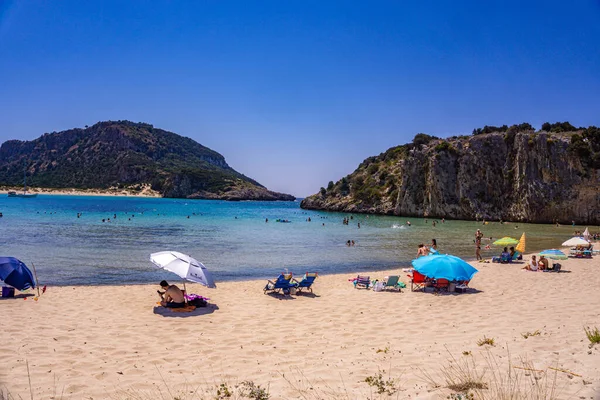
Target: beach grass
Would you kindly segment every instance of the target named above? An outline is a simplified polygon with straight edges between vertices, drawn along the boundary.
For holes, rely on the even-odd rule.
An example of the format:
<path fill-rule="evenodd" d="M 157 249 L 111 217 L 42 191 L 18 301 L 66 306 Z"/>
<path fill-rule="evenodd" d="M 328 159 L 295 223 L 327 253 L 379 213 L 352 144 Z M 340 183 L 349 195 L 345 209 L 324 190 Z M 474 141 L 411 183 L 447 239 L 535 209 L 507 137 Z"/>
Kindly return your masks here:
<path fill-rule="evenodd" d="M 494 338 L 487 338 L 485 335 L 483 338 L 477 341 L 477 345 L 481 347 L 482 346 L 487 345 L 491 346 L 495 346 L 495 342 Z"/>
<path fill-rule="evenodd" d="M 448 363 L 440 368 L 435 378 L 430 372 L 422 371 L 423 377 L 430 387 L 440 391 L 449 391 L 446 397 L 450 399 L 491 400 L 503 399 L 520 400 L 556 400 L 560 398 L 560 392 L 557 380 L 559 372 L 569 372 L 553 367 L 538 369 L 528 360 L 523 359 L 513 362 L 509 353 L 505 358 L 499 357 L 487 349 L 478 360 L 474 357 L 467 357 L 455 358 L 451 353 Z"/>
<path fill-rule="evenodd" d="M 600 344 L 600 330 L 596 327 L 592 328 L 588 327 L 584 327 L 584 330 L 588 339 L 590 343 L 590 346 L 594 346 L 596 344 Z"/>

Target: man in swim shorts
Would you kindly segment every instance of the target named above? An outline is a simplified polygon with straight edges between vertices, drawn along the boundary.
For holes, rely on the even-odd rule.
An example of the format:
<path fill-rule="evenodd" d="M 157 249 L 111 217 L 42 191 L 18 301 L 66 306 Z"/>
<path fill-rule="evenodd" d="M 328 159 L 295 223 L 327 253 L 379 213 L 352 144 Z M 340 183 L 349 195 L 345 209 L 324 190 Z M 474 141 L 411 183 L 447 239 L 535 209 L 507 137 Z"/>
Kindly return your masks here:
<path fill-rule="evenodd" d="M 185 301 L 183 292 L 175 285 L 169 285 L 167 281 L 165 279 L 159 283 L 164 292 L 157 291 L 161 299 L 161 305 L 165 307 L 172 308 L 180 308 L 185 307 Z"/>

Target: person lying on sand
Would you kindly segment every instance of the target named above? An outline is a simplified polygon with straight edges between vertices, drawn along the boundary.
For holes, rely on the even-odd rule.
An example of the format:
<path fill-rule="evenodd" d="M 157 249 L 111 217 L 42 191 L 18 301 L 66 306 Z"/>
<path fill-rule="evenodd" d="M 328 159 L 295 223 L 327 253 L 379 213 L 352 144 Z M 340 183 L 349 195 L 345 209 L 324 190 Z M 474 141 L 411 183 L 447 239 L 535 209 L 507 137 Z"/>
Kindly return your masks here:
<path fill-rule="evenodd" d="M 185 307 L 185 301 L 183 292 L 175 285 L 169 285 L 167 281 L 163 279 L 160 283 L 161 288 L 166 291 L 163 292 L 157 291 L 161 299 L 161 305 L 165 307 L 172 308 L 180 308 Z"/>
<path fill-rule="evenodd" d="M 526 265 L 523 269 L 531 271 L 537 271 L 538 269 L 538 263 L 535 255 L 532 255 L 532 258 L 529 264 Z"/>

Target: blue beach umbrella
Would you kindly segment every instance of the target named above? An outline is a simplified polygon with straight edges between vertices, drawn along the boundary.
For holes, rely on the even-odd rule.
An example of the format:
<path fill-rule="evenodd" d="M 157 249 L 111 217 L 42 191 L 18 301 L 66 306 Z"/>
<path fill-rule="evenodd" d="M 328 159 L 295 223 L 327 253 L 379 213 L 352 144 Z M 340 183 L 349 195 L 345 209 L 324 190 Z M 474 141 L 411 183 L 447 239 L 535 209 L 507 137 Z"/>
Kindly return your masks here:
<path fill-rule="evenodd" d="M 27 268 L 23 262 L 13 257 L 0 257 L 0 280 L 4 281 L 8 285 L 12 286 L 18 290 L 22 290 L 36 287 L 34 281 L 31 271 Z"/>
<path fill-rule="evenodd" d="M 541 256 L 543 256 L 550 259 L 560 260 L 564 260 L 569 259 L 567 255 L 561 251 L 557 249 L 549 249 L 543 251 L 538 254 Z"/>
<path fill-rule="evenodd" d="M 432 255 L 419 258 L 412 261 L 413 267 L 420 273 L 430 278 L 439 279 L 446 279 L 452 281 L 466 281 L 471 280 L 472 276 L 479 271 L 463 260 L 455 256 L 449 255 Z"/>

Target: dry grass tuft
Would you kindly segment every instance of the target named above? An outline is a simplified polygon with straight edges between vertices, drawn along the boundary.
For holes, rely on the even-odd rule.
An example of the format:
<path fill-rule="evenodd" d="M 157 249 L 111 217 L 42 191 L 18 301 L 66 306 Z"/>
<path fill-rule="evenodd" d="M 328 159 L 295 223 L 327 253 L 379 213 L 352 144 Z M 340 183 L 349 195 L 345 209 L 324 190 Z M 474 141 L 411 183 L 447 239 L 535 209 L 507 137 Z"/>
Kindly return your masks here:
<path fill-rule="evenodd" d="M 541 331 L 539 330 L 537 330 L 533 332 L 529 332 L 521 333 L 521 336 L 525 339 L 529 338 L 527 337 L 537 336 L 541 335 Z"/>
<path fill-rule="evenodd" d="M 484 335 L 483 339 L 481 339 L 477 341 L 477 345 L 481 347 L 482 346 L 486 345 L 495 346 L 495 340 L 492 338 L 488 338 Z"/>
<path fill-rule="evenodd" d="M 584 330 L 588 339 L 590 342 L 590 347 L 592 347 L 596 344 L 600 344 L 600 330 L 596 327 L 592 328 L 588 327 L 584 327 Z"/>
<path fill-rule="evenodd" d="M 456 359 L 450 353 L 450 359 L 447 365 L 443 366 L 439 372 L 437 380 L 429 373 L 423 373 L 425 381 L 436 390 L 448 390 L 452 392 L 446 398 L 455 399 L 494 400 L 558 400 L 560 395 L 557 385 L 557 372 L 566 372 L 558 368 L 535 369 L 532 363 L 522 359 L 514 365 L 509 354 L 507 359 L 503 360 L 487 350 L 483 354 L 483 363 L 478 363 L 475 357 L 463 357 Z"/>

